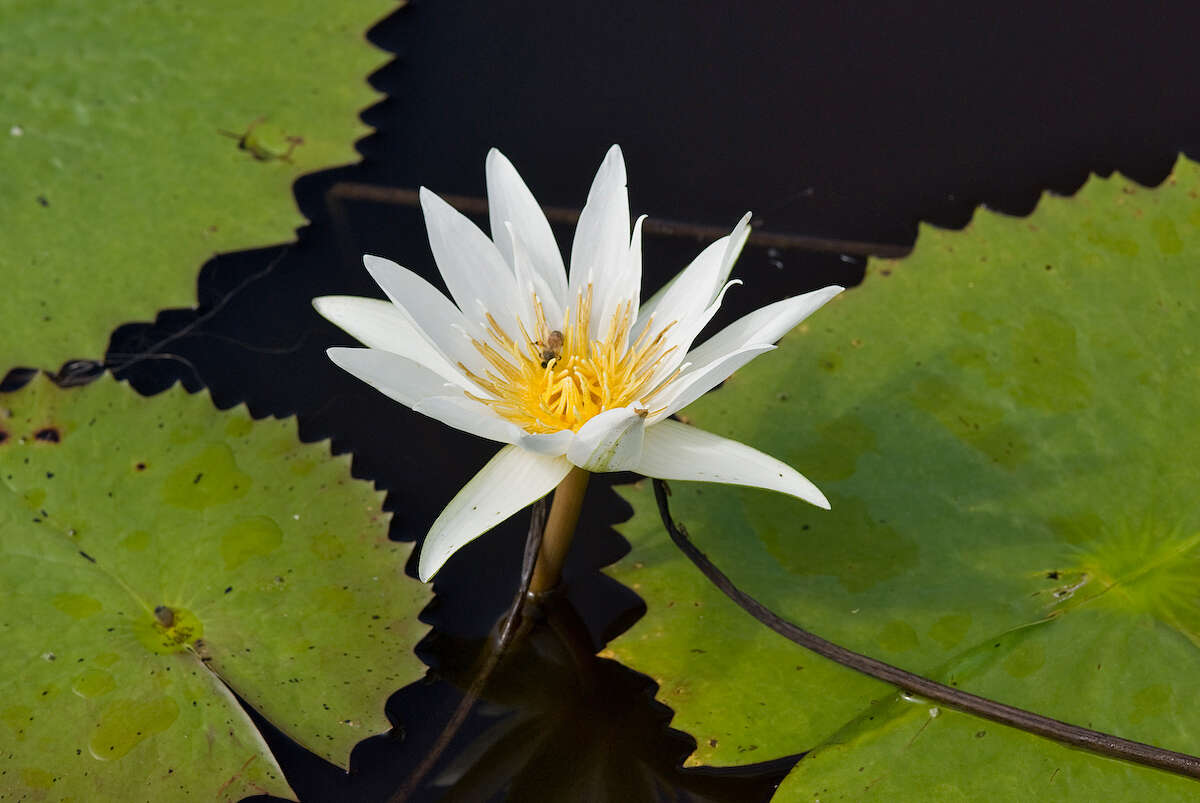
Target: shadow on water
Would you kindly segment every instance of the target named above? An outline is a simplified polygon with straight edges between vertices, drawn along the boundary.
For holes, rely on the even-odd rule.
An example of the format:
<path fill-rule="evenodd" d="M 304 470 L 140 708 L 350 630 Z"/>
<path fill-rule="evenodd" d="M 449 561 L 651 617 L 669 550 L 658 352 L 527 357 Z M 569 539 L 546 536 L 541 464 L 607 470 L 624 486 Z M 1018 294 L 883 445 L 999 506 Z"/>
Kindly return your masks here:
<path fill-rule="evenodd" d="M 1027 213 L 1044 187 L 1071 193 L 1091 170 L 1119 169 L 1148 184 L 1162 179 L 1180 148 L 1200 141 L 1200 122 L 1175 98 L 1190 69 L 1190 41 L 1169 44 L 1190 29 L 1151 17 L 1105 21 L 1095 6 L 1080 7 L 1083 29 L 1045 19 L 1035 29 L 1017 5 L 978 19 L 966 13 L 888 12 L 776 0 L 737 9 L 712 2 L 683 7 L 637 2 L 542 5 L 533 25 L 527 8 L 510 0 L 471 5 L 417 0 L 370 31 L 370 40 L 399 57 L 370 78 L 388 97 L 362 115 L 377 131 L 358 143 L 364 162 L 303 177 L 295 187 L 297 203 L 310 221 L 293 244 L 215 256 L 199 272 L 197 310 L 164 310 L 153 323 L 130 323 L 113 332 L 106 360 L 117 376 L 149 395 L 180 381 L 192 391 L 207 388 L 220 408 L 245 402 L 256 417 L 297 415 L 304 440 L 331 439 L 333 451 L 354 453 L 353 472 L 386 490 L 393 539 L 417 542 L 448 500 L 492 454 L 496 447 L 413 413 L 332 366 L 323 350 L 353 341 L 312 312 L 311 298 L 324 294 L 381 295 L 359 263 L 363 252 L 391 257 L 440 286 L 418 209 L 341 196 L 333 188 L 345 183 L 482 196 L 484 152 L 493 144 L 508 152 L 543 204 L 578 208 L 603 151 L 614 141 L 626 148 L 634 211 L 727 228 L 752 207 L 767 230 L 906 245 L 919 218 L 961 226 L 979 201 L 1015 213 Z M 611 527 L 631 512 L 610 488 L 616 477 L 593 481 L 576 545 L 564 570 L 568 597 L 547 610 L 530 636 L 504 664 L 419 797 L 423 800 L 765 801 L 795 758 L 733 771 L 682 770 L 691 739 L 667 728 L 671 713 L 654 701 L 651 681 L 594 653 L 643 613 L 639 598 L 598 571 L 629 549 Z M 349 776 L 310 755 L 258 718 L 292 785 L 304 801 L 385 800 L 420 762 L 451 715 L 517 582 L 527 519 L 522 514 L 470 545 L 437 576 L 435 600 L 421 616 L 434 629 L 419 649 L 431 675 L 393 695 L 386 708 L 396 730 L 357 745 Z M 751 245 L 735 269 L 746 285 L 731 291 L 710 332 L 765 303 L 828 284 L 859 282 L 864 265 L 859 258 Z M 1112 31 L 1127 41 L 1135 25 L 1160 46 L 1139 63 L 1136 83 L 1107 80 L 1077 69 Z M 657 288 L 698 253 L 701 244 L 685 236 L 647 236 L 644 289 Z M 1124 63 L 1112 55 L 1091 65 L 1105 75 Z M 565 252 L 572 236 L 570 226 L 554 228 Z"/>
<path fill-rule="evenodd" d="M 585 625 L 567 598 L 551 598 L 526 610 L 531 628 L 499 665 L 485 691 L 477 714 L 487 723 L 482 732 L 465 741 L 432 778 L 432 786 L 446 789 L 445 800 L 461 803 L 489 800 L 507 784 L 511 799 L 626 801 L 683 800 L 695 801 L 766 800 L 795 761 L 795 757 L 737 772 L 683 771 L 678 766 L 695 745 L 681 734 L 664 732 L 672 712 L 652 701 L 655 685 L 614 662 L 596 657 L 594 644 Z M 470 684 L 477 674 L 480 654 L 490 648 L 490 641 L 446 639 L 440 650 L 439 672 L 461 688 Z"/>
<path fill-rule="evenodd" d="M 330 205 L 314 200 L 341 181 L 362 181 L 361 166 L 306 177 L 297 195 L 314 220 L 294 244 L 216 256 L 200 270 L 197 310 L 165 310 L 150 324 L 127 324 L 114 333 L 106 359 L 116 376 L 149 395 L 180 381 L 190 390 L 208 389 L 219 408 L 246 403 L 255 417 L 297 415 L 303 440 L 331 439 L 333 451 L 354 453 L 353 472 L 389 492 L 384 507 L 392 512 L 391 538 L 417 542 L 444 505 L 496 448 L 405 409 L 331 365 L 324 353 L 327 346 L 354 342 L 312 312 L 311 298 L 325 294 L 380 295 L 358 261 L 361 253 L 417 255 L 407 264 L 436 285 L 441 283 L 430 257 L 419 210 L 352 201 L 336 223 L 324 216 Z M 529 639 L 497 680 L 496 698 L 483 700 L 414 800 L 766 801 L 796 757 L 728 770 L 680 769 L 695 745 L 691 737 L 668 728 L 671 712 L 655 701 L 650 680 L 594 653 L 643 614 L 640 598 L 598 571 L 628 551 L 612 527 L 631 513 L 610 487 L 617 477 L 598 477 L 589 490 L 575 547 L 564 570 L 567 595 L 554 619 L 573 621 L 570 640 L 545 627 Z M 435 600 L 421 616 L 434 630 L 418 652 L 433 669 L 428 679 L 400 691 L 387 703 L 394 733 L 366 740 L 354 750 L 350 775 L 308 753 L 252 712 L 302 801 L 386 800 L 423 759 L 451 715 L 492 624 L 508 605 L 518 577 L 527 516 L 518 515 L 468 547 L 437 576 Z M 775 298 L 828 282 L 815 270 L 794 290 L 798 277 L 770 267 L 781 279 L 732 301 L 713 328 Z M 646 239 L 646 258 L 660 267 L 659 283 L 688 262 L 701 247 L 692 238 L 660 236 Z M 851 280 L 862 261 L 809 255 L 804 259 Z M 750 247 L 741 264 L 779 262 L 779 250 Z M 567 656 L 584 670 L 582 683 L 562 673 Z M 558 230 L 560 242 L 569 242 L 570 230 Z"/>
<path fill-rule="evenodd" d="M 525 611 L 531 626 L 504 655 L 469 718 L 411 800 L 435 800 L 459 803 L 511 800 L 730 803 L 766 801 L 798 757 L 793 756 L 766 763 L 729 769 L 680 769 L 681 763 L 695 746 L 690 737 L 666 727 L 672 712 L 653 700 L 654 683 L 615 662 L 597 657 L 591 633 L 568 598 L 558 597 Z M 432 667 L 431 679 L 401 691 L 388 704 L 389 715 L 407 724 L 403 738 L 381 737 L 365 741 L 354 750 L 351 776 L 325 764 L 320 772 L 305 772 L 301 784 L 293 781 L 302 800 L 384 800 L 407 780 L 427 752 L 460 696 L 476 677 L 494 639 L 448 635 L 434 630 L 417 650 Z M 291 761 L 312 762 L 304 752 L 256 716 L 286 771 L 292 771 Z"/>

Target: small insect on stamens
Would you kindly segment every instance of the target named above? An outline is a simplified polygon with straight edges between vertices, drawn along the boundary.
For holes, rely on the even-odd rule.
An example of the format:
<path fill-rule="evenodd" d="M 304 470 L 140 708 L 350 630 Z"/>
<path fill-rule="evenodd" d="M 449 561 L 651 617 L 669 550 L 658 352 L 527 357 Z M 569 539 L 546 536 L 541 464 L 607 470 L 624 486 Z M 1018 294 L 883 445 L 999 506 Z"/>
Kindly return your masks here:
<path fill-rule="evenodd" d="M 575 306 L 565 310 L 557 329 L 550 328 L 536 294 L 532 297 L 535 321 L 516 321 L 520 330 L 517 339 L 510 339 L 490 315 L 487 319 L 487 332 L 482 341 L 471 339 L 475 350 L 482 356 L 485 363 L 474 371 L 459 363 L 463 373 L 482 391 L 479 395 L 465 394 L 473 400 L 489 406 L 503 418 L 532 433 L 544 434 L 578 429 L 595 416 L 607 410 L 639 404 L 638 415 L 655 418 L 667 408 L 655 403 L 657 395 L 681 373 L 678 367 L 668 376 L 663 376 L 677 347 L 666 334 L 678 322 L 657 329 L 647 325 L 629 345 L 634 319 L 631 301 L 619 304 L 614 316 L 596 329 L 608 333 L 603 340 L 590 340 L 592 292 L 590 287 L 578 294 Z"/>
<path fill-rule="evenodd" d="M 535 344 L 540 349 L 541 363 L 541 367 L 546 368 L 552 360 L 557 360 L 560 356 L 564 341 L 564 336 L 562 332 L 557 330 L 552 330 L 547 336 L 545 342 L 539 341 Z"/>

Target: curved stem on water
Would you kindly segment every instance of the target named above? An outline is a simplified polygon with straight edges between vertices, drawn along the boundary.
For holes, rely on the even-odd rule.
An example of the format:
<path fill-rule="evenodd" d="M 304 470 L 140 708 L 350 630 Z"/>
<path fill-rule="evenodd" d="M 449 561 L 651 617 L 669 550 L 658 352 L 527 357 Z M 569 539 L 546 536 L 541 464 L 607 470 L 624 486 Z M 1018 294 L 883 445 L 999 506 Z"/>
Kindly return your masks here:
<path fill-rule="evenodd" d="M 909 692 L 958 710 L 1101 755 L 1152 767 L 1200 780 L 1200 757 L 1182 753 L 1074 725 L 960 690 L 852 651 L 818 636 L 781 617 L 734 584 L 691 540 L 685 528 L 673 519 L 668 503 L 669 489 L 665 481 L 654 478 L 653 485 L 661 520 L 673 542 L 710 582 L 755 619 L 796 644 L 839 664 Z"/>

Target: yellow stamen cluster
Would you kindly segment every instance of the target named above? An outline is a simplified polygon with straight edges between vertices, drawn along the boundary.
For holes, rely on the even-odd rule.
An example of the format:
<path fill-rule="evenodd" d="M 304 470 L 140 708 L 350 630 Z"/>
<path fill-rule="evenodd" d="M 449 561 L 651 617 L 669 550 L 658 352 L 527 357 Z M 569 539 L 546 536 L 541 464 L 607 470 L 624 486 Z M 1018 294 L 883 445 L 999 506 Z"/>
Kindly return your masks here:
<path fill-rule="evenodd" d="M 520 323 L 522 340 L 513 340 L 490 315 L 486 316 L 489 342 L 471 341 L 490 366 L 481 377 L 460 363 L 460 367 L 489 397 L 466 393 L 470 398 L 490 406 L 496 413 L 531 433 L 549 433 L 565 430 L 578 430 L 586 421 L 606 410 L 628 406 L 637 402 L 647 403 L 679 373 L 656 380 L 657 369 L 678 347 L 666 345 L 666 334 L 674 325 L 673 321 L 653 334 L 652 319 L 632 343 L 628 343 L 633 318 L 631 301 L 620 303 L 602 340 L 589 340 L 588 333 L 592 312 L 592 289 L 590 285 L 577 297 L 574 309 L 568 309 L 561 330 L 548 325 L 539 299 L 533 297 L 536 330 L 533 337 Z"/>

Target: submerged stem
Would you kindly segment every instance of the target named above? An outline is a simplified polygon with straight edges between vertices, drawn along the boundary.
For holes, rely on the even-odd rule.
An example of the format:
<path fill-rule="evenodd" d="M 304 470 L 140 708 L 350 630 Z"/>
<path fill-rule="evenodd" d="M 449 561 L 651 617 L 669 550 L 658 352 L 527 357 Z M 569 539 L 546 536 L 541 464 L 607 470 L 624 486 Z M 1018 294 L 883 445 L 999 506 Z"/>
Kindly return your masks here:
<path fill-rule="evenodd" d="M 486 654 L 481 668 L 430 750 L 400 788 L 389 799 L 389 803 L 407 803 L 428 773 L 434 768 L 467 718 L 512 643 L 527 627 L 529 621 L 522 616 L 523 608 L 527 600 L 535 559 L 539 553 L 546 520 L 546 502 L 544 498 L 534 504 L 526 543 L 519 588 L 505 616 L 501 621 L 496 639 L 489 647 L 485 647 Z"/>
<path fill-rule="evenodd" d="M 529 589 L 530 593 L 541 593 L 554 588 L 559 582 L 562 567 L 568 553 L 578 520 L 590 473 L 578 467 L 573 467 L 555 490 L 532 579 Z"/>

